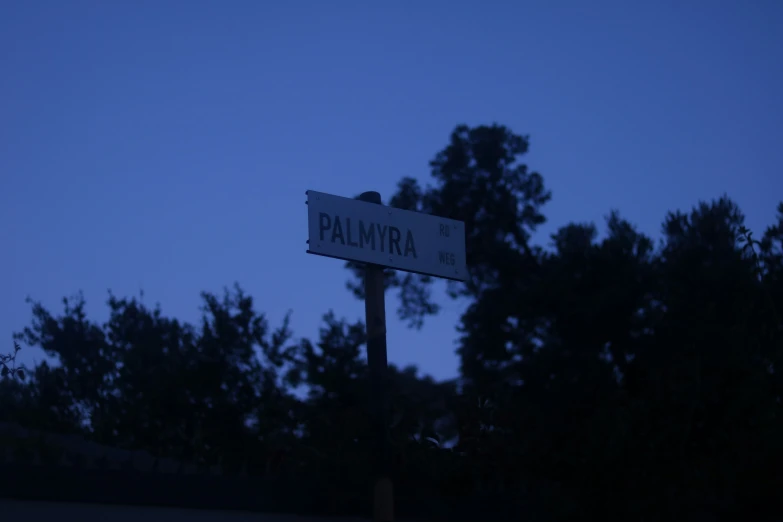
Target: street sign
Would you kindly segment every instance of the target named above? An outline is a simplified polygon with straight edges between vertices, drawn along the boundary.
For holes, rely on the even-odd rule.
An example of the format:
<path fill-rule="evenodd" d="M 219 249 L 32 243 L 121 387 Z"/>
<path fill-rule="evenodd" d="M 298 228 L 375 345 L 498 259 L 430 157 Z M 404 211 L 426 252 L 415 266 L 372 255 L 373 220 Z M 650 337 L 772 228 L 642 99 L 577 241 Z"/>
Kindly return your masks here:
<path fill-rule="evenodd" d="M 387 356 L 384 267 L 462 281 L 467 279 L 465 239 L 465 227 L 463 222 L 421 213 L 382 206 L 380 193 L 364 192 L 357 200 L 314 191 L 307 191 L 309 247 L 308 253 L 352 261 L 367 263 L 364 280 L 365 320 L 367 331 L 367 357 L 369 373 L 373 423 L 376 429 L 376 452 L 373 521 L 378 522 L 391 522 L 393 518 L 393 490 L 391 478 L 387 384 L 389 376 Z"/>
<path fill-rule="evenodd" d="M 467 277 L 465 242 L 465 227 L 463 222 L 422 213 L 392 208 L 386 206 L 314 191 L 307 191 L 309 244 L 309 253 L 347 260 L 373 264 L 401 270 L 461 281 L 466 281 Z"/>

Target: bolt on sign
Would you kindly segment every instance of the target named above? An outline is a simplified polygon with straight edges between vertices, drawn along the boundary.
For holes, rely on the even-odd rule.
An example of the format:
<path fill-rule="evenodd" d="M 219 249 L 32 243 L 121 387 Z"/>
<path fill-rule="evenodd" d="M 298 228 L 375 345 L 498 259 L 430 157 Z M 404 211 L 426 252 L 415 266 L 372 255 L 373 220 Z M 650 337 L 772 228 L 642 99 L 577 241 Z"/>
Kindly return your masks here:
<path fill-rule="evenodd" d="M 460 281 L 467 280 L 465 241 L 465 227 L 463 222 L 422 213 L 398 209 L 354 199 L 313 191 L 307 191 L 309 246 L 308 253 L 352 261 L 374 264 L 400 270 Z"/>

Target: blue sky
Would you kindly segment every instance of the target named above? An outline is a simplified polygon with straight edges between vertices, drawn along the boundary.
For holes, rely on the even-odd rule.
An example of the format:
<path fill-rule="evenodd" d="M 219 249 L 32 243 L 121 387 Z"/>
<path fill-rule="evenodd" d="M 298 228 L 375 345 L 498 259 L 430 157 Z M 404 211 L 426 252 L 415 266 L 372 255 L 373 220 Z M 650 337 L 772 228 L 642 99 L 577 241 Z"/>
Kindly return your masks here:
<path fill-rule="evenodd" d="M 290 308 L 297 336 L 314 336 L 327 309 L 353 320 L 363 317 L 363 306 L 344 289 L 347 275 L 340 261 L 307 255 L 305 190 L 312 189 L 350 197 L 369 189 L 389 196 L 402 175 L 428 180 L 427 162 L 442 148 L 455 124 L 501 123 L 532 138 L 528 166 L 541 172 L 553 195 L 538 242 L 569 221 L 598 221 L 614 207 L 648 234 L 657 235 L 666 212 L 727 193 L 745 209 L 749 225 L 759 233 L 774 219 L 776 203 L 783 198 L 783 3 L 778 0 L 732 1 L 492 1 L 310 2 L 216 1 L 4 1 L 0 10 L 0 338 L 29 324 L 28 295 L 59 311 L 61 297 L 83 290 L 92 318 L 105 319 L 107 288 L 120 295 L 136 295 L 143 288 L 147 304 L 161 303 L 164 312 L 190 321 L 198 318 L 199 292 L 240 282 L 275 325 Z M 455 329 L 463 304 L 445 301 L 444 312 L 415 332 L 390 316 L 388 339 L 391 362 L 413 363 L 439 379 L 456 375 Z M 24 363 L 42 355 L 26 348 Z"/>

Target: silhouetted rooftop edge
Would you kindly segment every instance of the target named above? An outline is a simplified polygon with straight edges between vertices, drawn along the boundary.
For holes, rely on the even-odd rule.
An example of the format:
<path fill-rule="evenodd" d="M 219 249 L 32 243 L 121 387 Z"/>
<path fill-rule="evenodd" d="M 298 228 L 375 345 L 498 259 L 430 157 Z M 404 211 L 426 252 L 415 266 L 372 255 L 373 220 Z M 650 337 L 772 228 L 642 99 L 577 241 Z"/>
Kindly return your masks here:
<path fill-rule="evenodd" d="M 217 469 L 207 470 L 171 459 L 157 459 L 145 451 L 130 451 L 96 444 L 78 435 L 61 435 L 25 428 L 17 424 L 0 422 L 0 442 L 4 450 L 0 460 L 0 498 L 29 501 L 66 502 L 257 512 L 318 516 L 366 516 L 370 515 L 371 489 L 369 481 L 366 490 L 341 492 L 336 500 L 318 477 L 299 477 L 228 475 Z M 400 520 L 481 520 L 488 504 L 502 512 L 503 508 L 493 499 L 416 499 L 398 496 Z M 493 513 L 491 520 L 503 520 Z"/>

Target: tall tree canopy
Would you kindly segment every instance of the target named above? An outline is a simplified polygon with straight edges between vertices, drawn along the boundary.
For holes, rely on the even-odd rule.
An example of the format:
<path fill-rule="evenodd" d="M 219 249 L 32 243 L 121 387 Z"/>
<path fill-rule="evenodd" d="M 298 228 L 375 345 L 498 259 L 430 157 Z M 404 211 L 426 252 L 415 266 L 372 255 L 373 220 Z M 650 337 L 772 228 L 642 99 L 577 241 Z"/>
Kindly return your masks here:
<path fill-rule="evenodd" d="M 479 513 L 484 520 L 514 515 L 542 521 L 623 518 L 631 520 L 777 520 L 783 461 L 783 368 L 783 202 L 778 208 L 778 220 L 758 237 L 745 228 L 742 211 L 727 197 L 665 216 L 659 242 L 643 234 L 616 212 L 609 212 L 602 235 L 593 223 L 570 223 L 558 229 L 547 246 L 531 244 L 532 233 L 544 222 L 545 203 L 551 198 L 541 175 L 520 162 L 530 142 L 500 125 L 469 127 L 460 125 L 431 163 L 431 184 L 423 186 L 414 178 L 403 178 L 388 204 L 465 221 L 470 278 L 466 284 L 449 283 L 449 295 L 469 303 L 458 324 L 460 379 L 440 383 L 418 374 L 415 368 L 391 368 L 392 398 L 391 431 L 399 493 L 409 505 L 430 506 L 426 516 L 456 519 L 449 499 L 461 498 L 460 514 Z M 326 313 L 318 340 L 294 339 L 287 322 L 273 328 L 238 286 L 222 296 L 202 294 L 202 316 L 198 324 L 185 324 L 135 300 L 109 296 L 110 319 L 103 325 L 88 319 L 83 298 L 67 299 L 59 316 L 34 302 L 32 322 L 16 339 L 41 348 L 58 362 L 36 366 L 24 381 L 11 371 L 1 384 L 0 416 L 33 428 L 84 434 L 98 442 L 260 474 L 318 475 L 347 506 L 367 475 L 372 433 L 368 424 L 364 326 Z M 432 298 L 432 278 L 388 270 L 387 287 L 396 290 L 399 315 L 417 328 L 440 308 Z M 349 289 L 361 297 L 362 267 L 351 263 Z"/>

